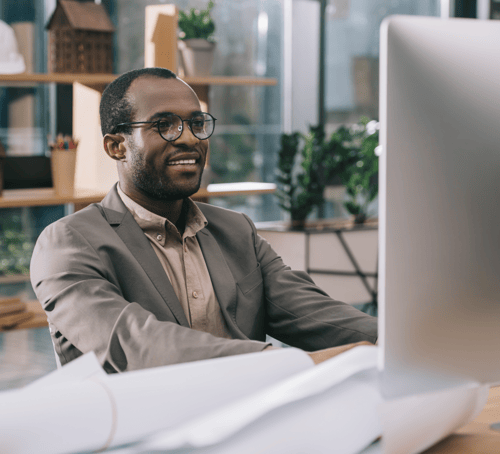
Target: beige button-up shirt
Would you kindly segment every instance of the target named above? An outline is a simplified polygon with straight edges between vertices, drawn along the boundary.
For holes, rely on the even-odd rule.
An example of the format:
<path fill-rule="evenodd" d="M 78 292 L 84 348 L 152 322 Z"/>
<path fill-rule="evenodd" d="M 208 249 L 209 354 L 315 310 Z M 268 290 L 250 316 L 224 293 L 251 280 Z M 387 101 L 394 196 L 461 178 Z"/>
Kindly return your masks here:
<path fill-rule="evenodd" d="M 182 306 L 187 319 L 193 329 L 209 333 L 217 337 L 232 338 L 221 312 L 213 287 L 211 280 L 196 234 L 206 226 L 207 221 L 203 214 L 191 199 L 186 199 L 187 208 L 185 229 L 182 237 L 174 225 L 169 220 L 147 210 L 135 202 L 122 191 L 118 184 L 118 193 L 124 203 L 149 240 L 165 271 Z"/>

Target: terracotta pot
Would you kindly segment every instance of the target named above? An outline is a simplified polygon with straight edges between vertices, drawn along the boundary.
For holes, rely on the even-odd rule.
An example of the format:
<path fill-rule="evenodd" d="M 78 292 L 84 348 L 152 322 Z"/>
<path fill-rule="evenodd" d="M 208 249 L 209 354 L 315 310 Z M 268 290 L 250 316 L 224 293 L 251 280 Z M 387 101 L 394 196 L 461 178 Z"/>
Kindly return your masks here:
<path fill-rule="evenodd" d="M 210 76 L 214 57 L 215 47 L 215 43 L 212 43 L 203 39 L 188 39 L 186 40 L 180 40 L 178 44 L 182 57 L 184 72 L 185 76 Z"/>
<path fill-rule="evenodd" d="M 73 196 L 74 192 L 75 169 L 76 165 L 76 150 L 56 150 L 51 151 L 51 164 L 53 184 L 54 189 L 57 195 L 64 196 Z"/>

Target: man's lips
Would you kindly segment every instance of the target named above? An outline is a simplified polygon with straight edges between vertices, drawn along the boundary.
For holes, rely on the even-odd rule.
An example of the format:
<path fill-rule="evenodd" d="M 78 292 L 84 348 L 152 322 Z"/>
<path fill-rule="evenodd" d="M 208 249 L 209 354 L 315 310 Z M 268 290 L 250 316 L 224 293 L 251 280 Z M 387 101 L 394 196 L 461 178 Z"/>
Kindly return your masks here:
<path fill-rule="evenodd" d="M 169 159 L 166 166 L 192 166 L 198 164 L 200 161 L 200 155 L 197 153 L 181 153 Z"/>

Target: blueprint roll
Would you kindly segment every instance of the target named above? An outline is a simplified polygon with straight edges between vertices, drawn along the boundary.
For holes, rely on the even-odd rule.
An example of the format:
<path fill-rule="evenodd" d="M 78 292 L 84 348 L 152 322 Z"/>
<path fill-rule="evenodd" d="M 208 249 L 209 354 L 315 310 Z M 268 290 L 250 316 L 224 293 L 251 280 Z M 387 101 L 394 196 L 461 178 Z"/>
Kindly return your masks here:
<path fill-rule="evenodd" d="M 239 398 L 247 396 L 295 374 L 313 367 L 313 362 L 306 352 L 289 348 L 155 368 L 108 376 L 98 367 L 93 371 L 83 370 L 68 378 L 65 370 L 71 363 L 41 381 L 22 389 L 0 393 L 0 453 L 19 454 L 27 453 L 52 454 L 100 450 L 136 441 L 157 431 L 172 428 Z M 66 373 L 66 377 L 62 382 L 60 376 Z"/>

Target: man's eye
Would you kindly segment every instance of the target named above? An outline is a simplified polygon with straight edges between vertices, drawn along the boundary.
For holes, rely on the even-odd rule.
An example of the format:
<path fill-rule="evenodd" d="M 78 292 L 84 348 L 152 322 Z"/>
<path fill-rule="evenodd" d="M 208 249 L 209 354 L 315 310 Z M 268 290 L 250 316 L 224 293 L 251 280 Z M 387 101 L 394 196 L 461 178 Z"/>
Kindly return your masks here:
<path fill-rule="evenodd" d="M 162 130 L 167 130 L 171 128 L 172 126 L 172 121 L 170 120 L 164 119 L 166 120 L 160 120 L 158 123 L 158 127 Z"/>
<path fill-rule="evenodd" d="M 193 128 L 203 128 L 205 123 L 203 119 L 195 119 L 197 120 L 192 120 L 191 124 Z"/>

